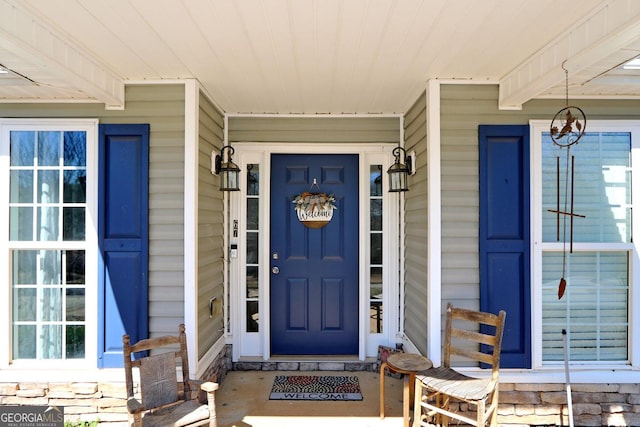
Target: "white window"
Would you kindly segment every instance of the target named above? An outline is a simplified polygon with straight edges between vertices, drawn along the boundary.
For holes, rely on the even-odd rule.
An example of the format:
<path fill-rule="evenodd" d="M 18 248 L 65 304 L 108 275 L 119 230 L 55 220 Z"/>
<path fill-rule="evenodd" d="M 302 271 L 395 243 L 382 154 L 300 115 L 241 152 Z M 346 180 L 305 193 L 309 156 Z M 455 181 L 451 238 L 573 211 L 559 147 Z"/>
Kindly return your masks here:
<path fill-rule="evenodd" d="M 640 123 L 618 122 L 588 122 L 586 134 L 570 149 L 555 146 L 549 136 L 549 122 L 533 122 L 532 127 L 532 156 L 534 176 L 533 192 L 534 290 L 534 340 L 534 366 L 551 366 L 563 361 L 563 330 L 567 331 L 568 357 L 572 363 L 599 365 L 625 365 L 633 362 L 632 334 L 634 305 L 633 290 L 638 288 L 638 273 L 634 270 L 638 254 L 634 237 L 634 202 L 640 200 L 636 195 L 639 186 L 631 184 L 637 178 L 632 166 L 640 156 Z M 559 299 L 559 287 L 562 277 L 567 281 L 564 295 Z"/>
<path fill-rule="evenodd" d="M 97 124 L 95 120 L 74 121 L 50 120 L 2 120 L 0 124 L 0 151 L 2 182 L 8 183 L 0 192 L 1 220 L 3 224 L 0 236 L 2 271 L 5 277 L 1 278 L 4 305 L 2 323 L 9 336 L 1 336 L 10 349 L 3 364 L 40 364 L 44 361 L 56 363 L 67 360 L 76 364 L 91 360 L 95 366 L 96 292 L 97 281 L 96 266 L 97 255 L 95 221 L 96 180 L 95 163 Z"/>

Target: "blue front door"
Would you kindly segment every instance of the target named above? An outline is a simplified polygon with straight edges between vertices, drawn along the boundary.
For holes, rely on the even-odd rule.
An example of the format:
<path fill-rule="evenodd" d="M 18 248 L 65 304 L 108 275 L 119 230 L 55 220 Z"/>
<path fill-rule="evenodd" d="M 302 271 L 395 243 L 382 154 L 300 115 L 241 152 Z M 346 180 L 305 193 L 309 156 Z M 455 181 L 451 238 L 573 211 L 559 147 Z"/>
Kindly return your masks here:
<path fill-rule="evenodd" d="M 359 237 L 358 230 L 359 208 L 358 193 L 359 163 L 357 155 L 300 155 L 280 154 L 271 156 L 271 179 L 270 270 L 271 355 L 352 355 L 358 353 L 358 283 Z M 292 200 L 305 191 L 334 194 L 336 208 L 329 224 L 321 228 L 309 228 L 299 221 Z"/>

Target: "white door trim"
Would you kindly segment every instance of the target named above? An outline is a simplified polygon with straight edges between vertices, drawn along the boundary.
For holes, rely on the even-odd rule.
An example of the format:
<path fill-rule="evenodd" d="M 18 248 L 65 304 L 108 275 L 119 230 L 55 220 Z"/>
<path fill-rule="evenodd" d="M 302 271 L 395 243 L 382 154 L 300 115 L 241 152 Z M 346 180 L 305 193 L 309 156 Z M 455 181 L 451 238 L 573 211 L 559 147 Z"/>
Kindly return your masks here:
<path fill-rule="evenodd" d="M 392 150 L 396 144 L 271 144 L 246 142 L 233 144 L 235 151 L 234 160 L 241 169 L 241 191 L 230 193 L 230 212 L 229 245 L 237 244 L 238 250 L 237 258 L 229 257 L 231 343 L 233 347 L 232 359 L 237 362 L 240 358 L 270 360 L 269 266 L 270 238 L 269 232 L 270 216 L 268 205 L 270 198 L 270 162 L 272 154 L 359 154 L 360 181 L 359 186 L 359 201 L 360 205 L 359 238 L 361 243 L 369 240 L 369 164 L 382 164 L 384 178 L 386 178 L 386 169 L 393 161 Z M 369 333 L 369 254 L 368 245 L 360 244 L 359 263 L 359 344 L 358 359 L 375 356 L 379 344 L 394 345 L 399 327 L 398 316 L 400 303 L 398 293 L 399 274 L 398 253 L 398 193 L 388 193 L 387 182 L 383 179 L 384 234 L 383 255 L 384 272 L 383 287 L 384 301 L 383 334 Z M 243 293 L 245 280 L 246 248 L 246 174 L 248 164 L 260 164 L 260 185 L 259 207 L 260 235 L 258 246 L 259 256 L 259 333 L 246 333 L 246 305 Z M 237 237 L 234 230 L 234 222 L 237 221 Z"/>

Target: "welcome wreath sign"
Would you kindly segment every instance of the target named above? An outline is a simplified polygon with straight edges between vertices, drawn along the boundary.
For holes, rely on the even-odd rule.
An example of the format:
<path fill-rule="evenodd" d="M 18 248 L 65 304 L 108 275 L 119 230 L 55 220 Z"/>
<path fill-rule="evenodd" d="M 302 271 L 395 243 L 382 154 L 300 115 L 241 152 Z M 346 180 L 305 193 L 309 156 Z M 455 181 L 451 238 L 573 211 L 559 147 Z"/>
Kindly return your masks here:
<path fill-rule="evenodd" d="M 333 216 L 333 212 L 336 208 L 335 203 L 335 197 L 331 194 L 328 195 L 320 192 L 310 192 L 306 191 L 297 195 L 293 201 L 299 221 L 305 226 L 309 228 L 321 228 L 327 225 L 331 220 Z"/>

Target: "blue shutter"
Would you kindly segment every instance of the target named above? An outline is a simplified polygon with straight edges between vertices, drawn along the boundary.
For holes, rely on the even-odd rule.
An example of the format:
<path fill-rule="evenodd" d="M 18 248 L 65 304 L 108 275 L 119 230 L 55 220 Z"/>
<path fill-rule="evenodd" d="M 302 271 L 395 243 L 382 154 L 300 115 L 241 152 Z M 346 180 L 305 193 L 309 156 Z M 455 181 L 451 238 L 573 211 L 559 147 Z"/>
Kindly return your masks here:
<path fill-rule="evenodd" d="M 496 313 L 503 308 L 507 312 L 500 364 L 502 368 L 531 368 L 531 319 L 530 270 L 530 179 L 529 152 L 529 125 L 480 125 L 479 130 L 480 218 L 479 232 L 480 266 L 480 310 Z"/>
<path fill-rule="evenodd" d="M 122 345 L 122 335 L 126 333 L 131 336 L 131 341 L 135 342 L 148 336 L 148 185 L 149 125 L 120 125 L 99 125 L 99 192 L 98 235 L 100 251 L 98 297 L 98 366 L 102 368 L 123 366 Z"/>

